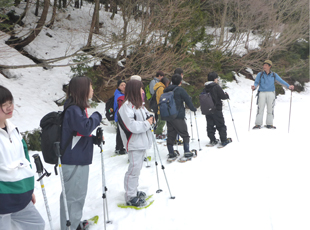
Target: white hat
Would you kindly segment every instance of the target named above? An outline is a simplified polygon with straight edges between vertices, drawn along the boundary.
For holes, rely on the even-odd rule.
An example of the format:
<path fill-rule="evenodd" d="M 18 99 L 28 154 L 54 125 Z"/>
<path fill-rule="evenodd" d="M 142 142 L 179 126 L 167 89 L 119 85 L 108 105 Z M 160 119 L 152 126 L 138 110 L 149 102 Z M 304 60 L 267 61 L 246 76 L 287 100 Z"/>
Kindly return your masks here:
<path fill-rule="evenodd" d="M 141 81 L 142 80 L 140 76 L 138 75 L 135 75 L 131 76 L 130 80 L 136 80 Z"/>

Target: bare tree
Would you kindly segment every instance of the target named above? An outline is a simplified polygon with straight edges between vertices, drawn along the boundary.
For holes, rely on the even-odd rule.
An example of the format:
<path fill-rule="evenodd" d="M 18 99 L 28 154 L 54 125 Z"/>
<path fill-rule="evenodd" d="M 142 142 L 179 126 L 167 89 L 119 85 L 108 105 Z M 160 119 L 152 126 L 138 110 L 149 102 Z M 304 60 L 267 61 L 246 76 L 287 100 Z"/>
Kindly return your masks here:
<path fill-rule="evenodd" d="M 92 41 L 94 30 L 96 23 L 97 20 L 99 24 L 99 0 L 95 0 L 95 5 L 92 19 L 91 26 L 89 32 L 88 40 L 86 46 L 87 47 L 91 47 L 92 43 Z"/>

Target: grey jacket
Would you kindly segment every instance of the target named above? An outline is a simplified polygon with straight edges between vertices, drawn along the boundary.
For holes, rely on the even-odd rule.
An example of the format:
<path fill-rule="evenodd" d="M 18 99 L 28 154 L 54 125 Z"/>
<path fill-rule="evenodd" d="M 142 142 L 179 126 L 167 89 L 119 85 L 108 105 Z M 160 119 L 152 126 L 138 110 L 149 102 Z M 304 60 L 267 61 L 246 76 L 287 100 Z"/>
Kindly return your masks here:
<path fill-rule="evenodd" d="M 124 145 L 127 151 L 140 150 L 150 149 L 152 145 L 152 136 L 151 127 L 150 123 L 146 120 L 149 115 L 149 112 L 144 106 L 138 109 L 135 108 L 130 102 L 126 101 L 121 107 L 118 112 L 119 118 L 119 122 L 120 134 Z"/>
<path fill-rule="evenodd" d="M 160 80 L 155 77 L 154 78 L 151 82 L 150 81 L 149 88 L 151 95 L 153 95 L 155 91 L 154 92 L 154 88 L 155 84 L 159 82 Z"/>

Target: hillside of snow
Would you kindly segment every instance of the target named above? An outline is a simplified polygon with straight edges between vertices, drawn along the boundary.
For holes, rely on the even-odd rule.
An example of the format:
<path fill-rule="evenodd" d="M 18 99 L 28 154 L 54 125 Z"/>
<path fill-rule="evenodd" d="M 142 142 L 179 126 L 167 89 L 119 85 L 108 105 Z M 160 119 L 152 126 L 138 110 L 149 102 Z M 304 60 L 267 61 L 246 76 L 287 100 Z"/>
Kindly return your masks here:
<path fill-rule="evenodd" d="M 205 147 L 209 141 L 206 131 L 206 120 L 199 110 L 196 116 L 187 111 L 187 120 L 188 130 L 191 136 L 190 148 L 200 150 L 197 158 L 185 163 L 174 162 L 170 164 L 166 162 L 167 150 L 164 142 L 158 142 L 159 154 L 157 158 L 158 165 L 156 170 L 153 146 L 147 153 L 151 157 L 151 161 L 146 163 L 141 172 L 139 189 L 153 195 L 155 201 L 149 208 L 141 210 L 121 209 L 116 205 L 124 202 L 123 179 L 128 166 L 126 155 L 114 157 L 116 129 L 109 124 L 103 127 L 106 143 L 103 150 L 107 185 L 107 197 L 109 217 L 113 224 L 107 224 L 107 230 L 133 229 L 138 230 L 174 230 L 197 229 L 224 230 L 310 230 L 310 200 L 310 153 L 309 149 L 310 83 L 307 83 L 305 92 L 299 93 L 285 90 L 285 95 L 279 95 L 276 101 L 274 124 L 278 129 L 248 130 L 250 111 L 252 112 L 250 126 L 253 127 L 256 113 L 256 99 L 250 88 L 253 82 L 240 75 L 238 81 L 227 83 L 227 91 L 230 96 L 229 104 L 225 100 L 223 110 L 229 136 L 234 141 L 223 149 Z M 4 71 L 5 76 L 0 73 L 0 84 L 5 86 L 13 93 L 15 108 L 12 121 L 22 132 L 38 128 L 40 120 L 47 112 L 63 110 L 53 102 L 65 96 L 61 86 L 70 80 L 70 67 L 60 67 L 47 70 L 39 68 L 8 69 Z M 66 52 L 71 53 L 84 45 L 86 36 L 83 25 L 77 26 L 82 20 L 73 19 L 53 30 L 44 29 L 32 44 L 26 47 L 27 51 L 38 58 L 53 58 Z M 83 220 L 99 215 L 99 224 L 91 226 L 90 230 L 104 229 L 103 218 L 100 149 L 95 145 L 93 163 L 90 168 L 88 191 L 84 209 Z M 59 198 L 61 191 L 60 177 L 54 174 L 53 165 L 43 164 L 52 175 L 44 180 L 49 205 L 52 215 L 54 230 L 59 230 Z M 0 64 L 20 65 L 25 64 L 33 64 L 33 62 L 5 44 L 6 36 L 0 35 Z M 39 181 L 35 182 L 35 192 L 37 199 L 36 207 L 46 222 L 46 230 L 50 228 Z M 90 17 L 91 12 L 86 5 L 78 17 Z M 99 103 L 98 107 L 89 111 L 98 111 L 104 116 L 105 103 Z M 175 199 L 171 199 L 162 168 L 163 164 L 171 192 Z M 69 8 L 72 19 L 78 13 Z M 41 152 L 30 151 L 30 155 L 38 153 L 44 161 Z M 53 39 L 46 37 L 46 31 L 53 35 Z M 158 183 L 163 192 L 157 193 Z M 183 154 L 182 146 L 176 147 Z M 290 126 L 289 126 L 290 104 L 291 108 Z M 254 103 L 251 111 L 251 99 Z M 157 169 L 159 181 L 157 181 Z"/>

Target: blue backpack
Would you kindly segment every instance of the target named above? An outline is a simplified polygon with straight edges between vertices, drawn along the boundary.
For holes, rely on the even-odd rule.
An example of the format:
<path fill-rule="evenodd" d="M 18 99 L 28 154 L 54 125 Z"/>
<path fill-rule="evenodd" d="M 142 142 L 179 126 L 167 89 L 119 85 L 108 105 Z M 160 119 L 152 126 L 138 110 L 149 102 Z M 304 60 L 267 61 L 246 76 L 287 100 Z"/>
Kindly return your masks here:
<path fill-rule="evenodd" d="M 176 118 L 178 114 L 178 110 L 177 110 L 175 101 L 174 96 L 174 91 L 179 87 L 175 87 L 173 90 L 162 94 L 159 101 L 159 106 L 161 119 L 164 120 L 168 121 L 172 120 Z"/>

